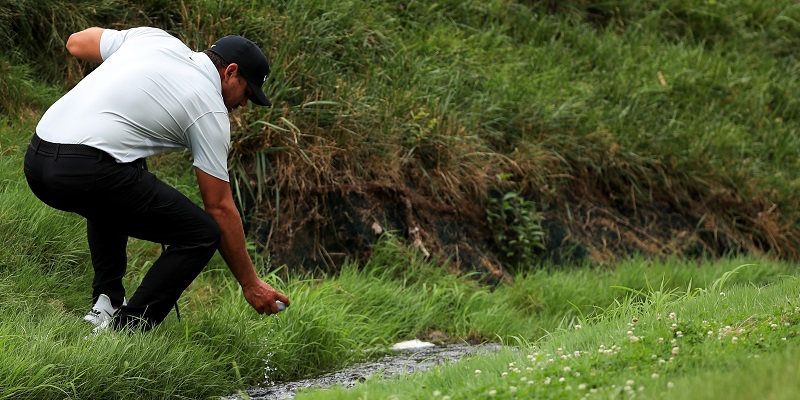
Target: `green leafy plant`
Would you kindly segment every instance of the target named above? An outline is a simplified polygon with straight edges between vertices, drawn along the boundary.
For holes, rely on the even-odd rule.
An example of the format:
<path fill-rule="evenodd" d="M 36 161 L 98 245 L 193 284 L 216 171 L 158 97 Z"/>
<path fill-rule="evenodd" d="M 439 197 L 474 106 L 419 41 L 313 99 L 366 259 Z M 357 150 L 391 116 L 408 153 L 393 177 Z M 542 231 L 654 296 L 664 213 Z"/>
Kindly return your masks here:
<path fill-rule="evenodd" d="M 545 234 L 541 226 L 542 216 L 536 209 L 534 202 L 525 198 L 520 194 L 514 191 L 510 191 L 498 198 L 490 198 L 486 213 L 495 244 L 512 264 L 519 266 L 529 266 L 535 264 L 537 251 L 544 249 Z M 501 180 L 506 178 L 501 176 Z"/>

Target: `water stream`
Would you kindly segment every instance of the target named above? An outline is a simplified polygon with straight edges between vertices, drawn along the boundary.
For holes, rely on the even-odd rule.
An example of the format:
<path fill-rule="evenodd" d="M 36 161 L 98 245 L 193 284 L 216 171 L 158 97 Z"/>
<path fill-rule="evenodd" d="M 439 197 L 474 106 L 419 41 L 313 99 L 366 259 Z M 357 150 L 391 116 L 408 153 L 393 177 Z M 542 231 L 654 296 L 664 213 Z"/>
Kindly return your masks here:
<path fill-rule="evenodd" d="M 351 388 L 357 383 L 374 377 L 389 378 L 403 374 L 411 374 L 428 370 L 434 366 L 449 362 L 454 362 L 477 353 L 495 351 L 500 349 L 502 345 L 494 344 L 487 344 L 475 346 L 466 344 L 458 344 L 443 346 L 435 346 L 414 341 L 407 346 L 396 346 L 393 354 L 384 356 L 375 360 L 350 366 L 342 370 L 298 381 L 277 383 L 268 386 L 251 388 L 247 390 L 247 394 L 251 400 L 275 400 L 290 399 L 294 397 L 297 391 L 308 388 L 329 388 L 336 385 L 347 388 Z M 222 400 L 236 400 L 238 396 L 232 395 Z"/>

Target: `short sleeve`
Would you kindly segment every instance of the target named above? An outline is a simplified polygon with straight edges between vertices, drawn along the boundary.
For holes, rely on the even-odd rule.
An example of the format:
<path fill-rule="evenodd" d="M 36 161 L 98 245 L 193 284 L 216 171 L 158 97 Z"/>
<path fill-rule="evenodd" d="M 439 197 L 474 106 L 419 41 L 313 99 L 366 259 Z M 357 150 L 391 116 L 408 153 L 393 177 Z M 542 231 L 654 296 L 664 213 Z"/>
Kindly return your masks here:
<path fill-rule="evenodd" d="M 100 51 L 102 59 L 105 60 L 118 50 L 125 42 L 138 37 L 149 36 L 161 36 L 172 37 L 167 33 L 160 29 L 148 27 L 142 27 L 125 30 L 104 29 L 101 36 L 100 45 Z"/>
<path fill-rule="evenodd" d="M 230 147 L 230 124 L 227 114 L 220 112 L 211 112 L 205 114 L 187 129 L 191 153 L 194 159 L 193 165 L 206 173 L 229 183 L 228 164 L 228 154 Z"/>

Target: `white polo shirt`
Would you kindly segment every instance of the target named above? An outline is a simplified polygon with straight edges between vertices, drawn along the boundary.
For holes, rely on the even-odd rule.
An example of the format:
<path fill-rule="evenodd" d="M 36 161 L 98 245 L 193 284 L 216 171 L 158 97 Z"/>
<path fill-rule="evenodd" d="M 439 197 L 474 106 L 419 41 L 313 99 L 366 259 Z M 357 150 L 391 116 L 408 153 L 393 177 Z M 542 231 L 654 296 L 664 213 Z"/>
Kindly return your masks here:
<path fill-rule="evenodd" d="M 207 173 L 228 182 L 227 158 L 230 145 L 230 121 L 221 93 L 221 81 L 216 68 L 204 53 L 194 52 L 178 39 L 159 29 L 153 28 L 135 28 L 121 31 L 107 29 L 102 33 L 100 47 L 103 63 L 45 112 L 36 129 L 40 138 L 49 142 L 65 144 L 83 144 L 103 150 L 120 162 L 127 162 L 181 148 L 189 148 L 194 159 L 193 165 Z"/>

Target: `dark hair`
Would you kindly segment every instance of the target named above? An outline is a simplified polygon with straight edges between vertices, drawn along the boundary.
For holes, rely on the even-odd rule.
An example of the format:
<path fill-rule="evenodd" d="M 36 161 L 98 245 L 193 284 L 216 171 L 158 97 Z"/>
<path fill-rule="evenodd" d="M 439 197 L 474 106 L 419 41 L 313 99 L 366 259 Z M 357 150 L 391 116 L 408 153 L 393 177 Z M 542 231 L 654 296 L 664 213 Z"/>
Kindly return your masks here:
<path fill-rule="evenodd" d="M 217 69 L 224 69 L 231 63 L 229 63 L 220 56 L 214 52 L 210 50 L 204 50 L 204 52 L 209 58 Z"/>

